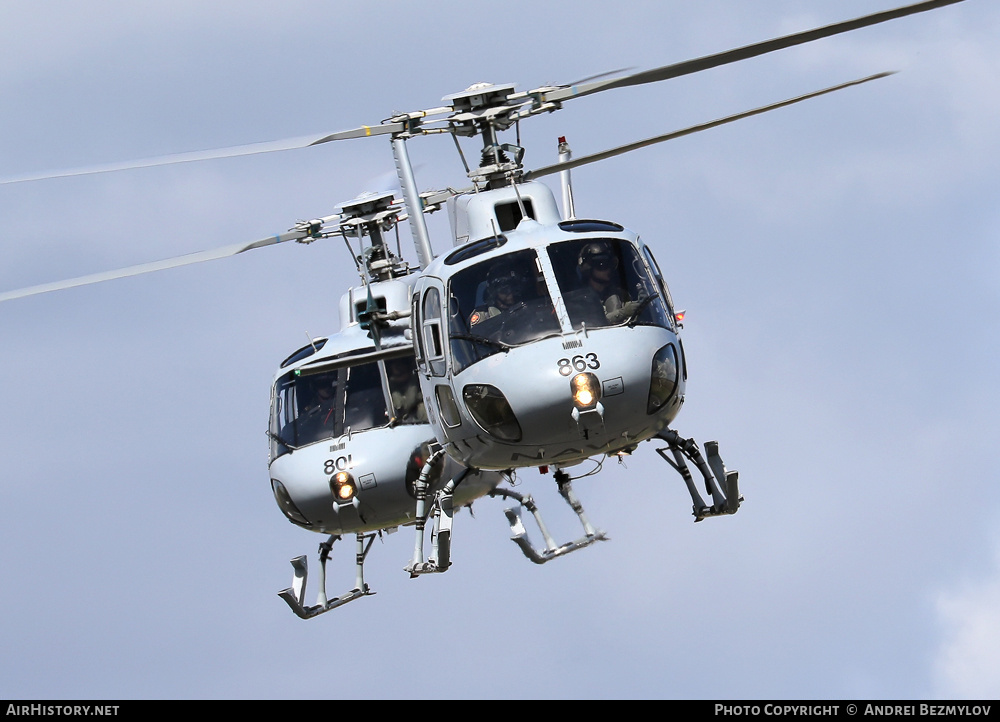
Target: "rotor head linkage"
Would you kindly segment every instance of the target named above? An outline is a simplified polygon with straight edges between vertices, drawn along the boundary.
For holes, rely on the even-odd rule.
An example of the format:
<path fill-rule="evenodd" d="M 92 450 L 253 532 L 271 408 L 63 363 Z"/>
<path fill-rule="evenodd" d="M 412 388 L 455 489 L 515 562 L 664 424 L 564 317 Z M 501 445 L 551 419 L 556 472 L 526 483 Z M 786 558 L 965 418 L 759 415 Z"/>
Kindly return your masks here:
<path fill-rule="evenodd" d="M 455 135 L 471 137 L 481 133 L 492 135 L 491 141 L 495 143 L 495 131 L 508 129 L 514 122 L 513 116 L 519 106 L 508 104 L 516 86 L 512 84 L 497 85 L 489 83 L 476 83 L 465 90 L 451 95 L 446 96 L 442 99 L 451 104 L 454 114 L 447 119 Z"/>
<path fill-rule="evenodd" d="M 340 204 L 343 217 L 338 226 L 344 237 L 353 236 L 362 241 L 366 234 L 370 239 L 370 246 L 363 249 L 357 260 L 363 261 L 370 277 L 374 280 L 385 280 L 406 274 L 410 271 L 405 261 L 395 255 L 384 241 L 383 232 L 392 229 L 398 222 L 402 208 L 391 192 L 377 194 L 365 193 L 350 201 Z"/>

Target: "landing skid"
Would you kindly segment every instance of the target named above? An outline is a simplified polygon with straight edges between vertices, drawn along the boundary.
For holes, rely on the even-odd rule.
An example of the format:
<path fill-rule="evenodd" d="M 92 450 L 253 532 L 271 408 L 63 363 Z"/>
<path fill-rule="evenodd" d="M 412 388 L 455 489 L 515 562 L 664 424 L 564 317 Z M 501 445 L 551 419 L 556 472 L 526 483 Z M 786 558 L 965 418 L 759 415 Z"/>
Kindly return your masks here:
<path fill-rule="evenodd" d="M 665 429 L 656 436 L 666 442 L 668 446 L 655 451 L 681 475 L 693 500 L 693 513 L 696 522 L 712 516 L 736 514 L 743 499 L 739 492 L 737 470 L 727 471 L 718 451 L 718 442 L 714 441 L 704 443 L 705 452 L 703 456 L 697 444 L 693 439 L 684 439 L 676 432 L 670 429 Z M 701 474 L 705 483 L 706 491 L 712 498 L 712 504 L 708 505 L 699 492 L 687 463 L 691 461 Z M 668 451 L 674 460 L 667 456 Z"/>
<path fill-rule="evenodd" d="M 316 605 L 305 607 L 304 602 L 308 572 L 307 567 L 307 557 L 303 555 L 290 560 L 294 570 L 292 587 L 277 593 L 301 619 L 308 619 L 329 611 L 361 597 L 374 594 L 364 581 L 363 565 L 376 534 L 365 535 L 358 532 L 356 536 L 357 549 L 356 562 L 356 583 L 353 589 L 331 600 L 326 597 L 326 564 L 334 542 L 341 538 L 333 535 L 325 542 L 321 544 L 319 549 L 320 573 L 320 588 Z"/>
<path fill-rule="evenodd" d="M 557 545 L 547 529 L 538 509 L 531 496 L 499 488 L 493 490 L 489 495 L 515 499 L 532 514 L 544 539 L 546 545 L 544 550 L 538 550 L 531 543 L 518 512 L 512 508 L 505 509 L 505 514 L 511 527 L 512 534 L 511 538 L 529 560 L 537 564 L 543 564 L 555 558 L 586 547 L 598 541 L 609 540 L 605 533 L 594 528 L 587 518 L 582 506 L 573 492 L 569 476 L 563 470 L 557 470 L 554 475 L 560 494 L 575 512 L 584 528 L 585 536 L 568 543 Z"/>

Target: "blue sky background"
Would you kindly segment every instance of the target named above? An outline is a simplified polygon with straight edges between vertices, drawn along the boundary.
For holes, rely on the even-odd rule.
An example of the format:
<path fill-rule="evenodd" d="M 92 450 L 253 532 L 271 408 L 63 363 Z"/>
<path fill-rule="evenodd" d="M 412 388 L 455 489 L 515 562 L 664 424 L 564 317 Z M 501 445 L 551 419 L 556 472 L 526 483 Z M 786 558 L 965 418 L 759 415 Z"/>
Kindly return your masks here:
<path fill-rule="evenodd" d="M 674 426 L 684 435 L 718 440 L 729 467 L 739 469 L 746 502 L 738 516 L 692 524 L 684 485 L 649 446 L 575 486 L 591 517 L 613 540 L 538 568 L 511 544 L 500 502 L 485 500 L 457 518 L 453 569 L 448 574 L 411 581 L 403 571 L 413 541 L 408 531 L 375 543 L 365 573 L 377 595 L 307 623 L 296 619 L 276 595 L 290 580 L 289 560 L 322 541 L 284 521 L 270 494 L 265 433 L 270 380 L 281 359 L 311 336 L 335 332 L 337 299 L 356 276 L 342 246 L 285 244 L 229 260 L 0 304 L 0 646 L 0 696 L 7 698 L 294 698 L 327 697 L 997 698 L 1000 688 L 1000 515 L 994 457 L 1000 426 L 996 364 L 1000 310 L 1000 5 L 971 0 L 955 6 L 650 87 L 620 90 L 568 103 L 564 111 L 522 124 L 528 168 L 553 163 L 559 134 L 581 155 L 885 70 L 903 71 L 884 80 L 575 171 L 578 213 L 620 221 L 653 243 L 676 300 L 688 313 L 683 336 L 691 369 L 686 407 Z M 393 111 L 431 107 L 474 82 L 563 83 L 618 67 L 648 68 L 888 8 L 893 2 L 812 0 L 592 3 L 463 3 L 172 2 L 10 2 L 0 5 L 0 164 L 2 176 L 333 131 L 378 122 Z M 1 291 L 266 236 L 332 210 L 394 169 L 387 140 L 371 139 L 278 154 L 0 187 Z M 422 188 L 465 182 L 450 138 L 410 143 Z M 577 534 L 547 478 L 520 475 L 558 535 Z M 330 592 L 354 581 L 346 546 L 331 564 Z M 437 251 L 447 248 L 445 216 L 430 224 Z"/>

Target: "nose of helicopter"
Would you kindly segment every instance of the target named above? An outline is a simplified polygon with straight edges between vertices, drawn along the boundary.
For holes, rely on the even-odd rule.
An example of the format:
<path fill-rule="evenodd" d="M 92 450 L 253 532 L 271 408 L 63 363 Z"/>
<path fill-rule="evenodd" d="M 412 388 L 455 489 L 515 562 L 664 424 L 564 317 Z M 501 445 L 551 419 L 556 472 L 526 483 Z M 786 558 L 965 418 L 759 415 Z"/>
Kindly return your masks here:
<path fill-rule="evenodd" d="M 525 465 L 542 460 L 559 461 L 577 460 L 623 448 L 648 438 L 671 422 L 683 402 L 683 383 L 676 335 L 664 329 L 616 329 L 604 335 L 592 332 L 585 341 L 554 339 L 521 349 L 512 349 L 503 364 L 479 364 L 462 375 L 461 391 L 466 407 L 480 429 L 476 437 L 482 448 L 476 449 L 476 461 L 487 459 L 498 468 Z M 622 343 L 621 332 L 630 333 L 630 343 Z M 477 443 L 466 438 L 465 445 Z M 513 355 L 522 356 L 520 364 Z"/>
<path fill-rule="evenodd" d="M 434 434 L 427 423 L 381 427 L 339 438 L 331 438 L 295 450 L 272 461 L 270 468 L 272 488 L 276 502 L 288 519 L 298 525 L 321 533 L 334 534 L 361 532 L 410 523 L 414 512 L 415 496 L 413 484 L 428 457 L 430 443 L 434 441 Z M 496 474 L 476 474 L 467 477 L 454 499 L 461 504 L 483 495 L 498 482 Z M 432 486 L 443 483 L 458 474 L 461 468 L 454 459 L 446 458 L 427 477 Z"/>

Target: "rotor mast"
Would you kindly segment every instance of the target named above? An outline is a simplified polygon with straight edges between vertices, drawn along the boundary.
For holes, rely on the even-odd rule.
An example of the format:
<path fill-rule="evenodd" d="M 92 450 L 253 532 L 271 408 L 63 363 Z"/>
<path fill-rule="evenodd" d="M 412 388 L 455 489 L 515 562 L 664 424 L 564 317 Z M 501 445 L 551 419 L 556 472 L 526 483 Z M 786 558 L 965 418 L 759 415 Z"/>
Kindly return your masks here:
<path fill-rule="evenodd" d="M 424 216 L 424 208 L 414 176 L 406 145 L 406 137 L 399 135 L 392 138 L 392 146 L 396 167 L 404 202 L 407 209 L 410 229 L 420 269 L 426 268 L 434 258 L 434 254 Z"/>

